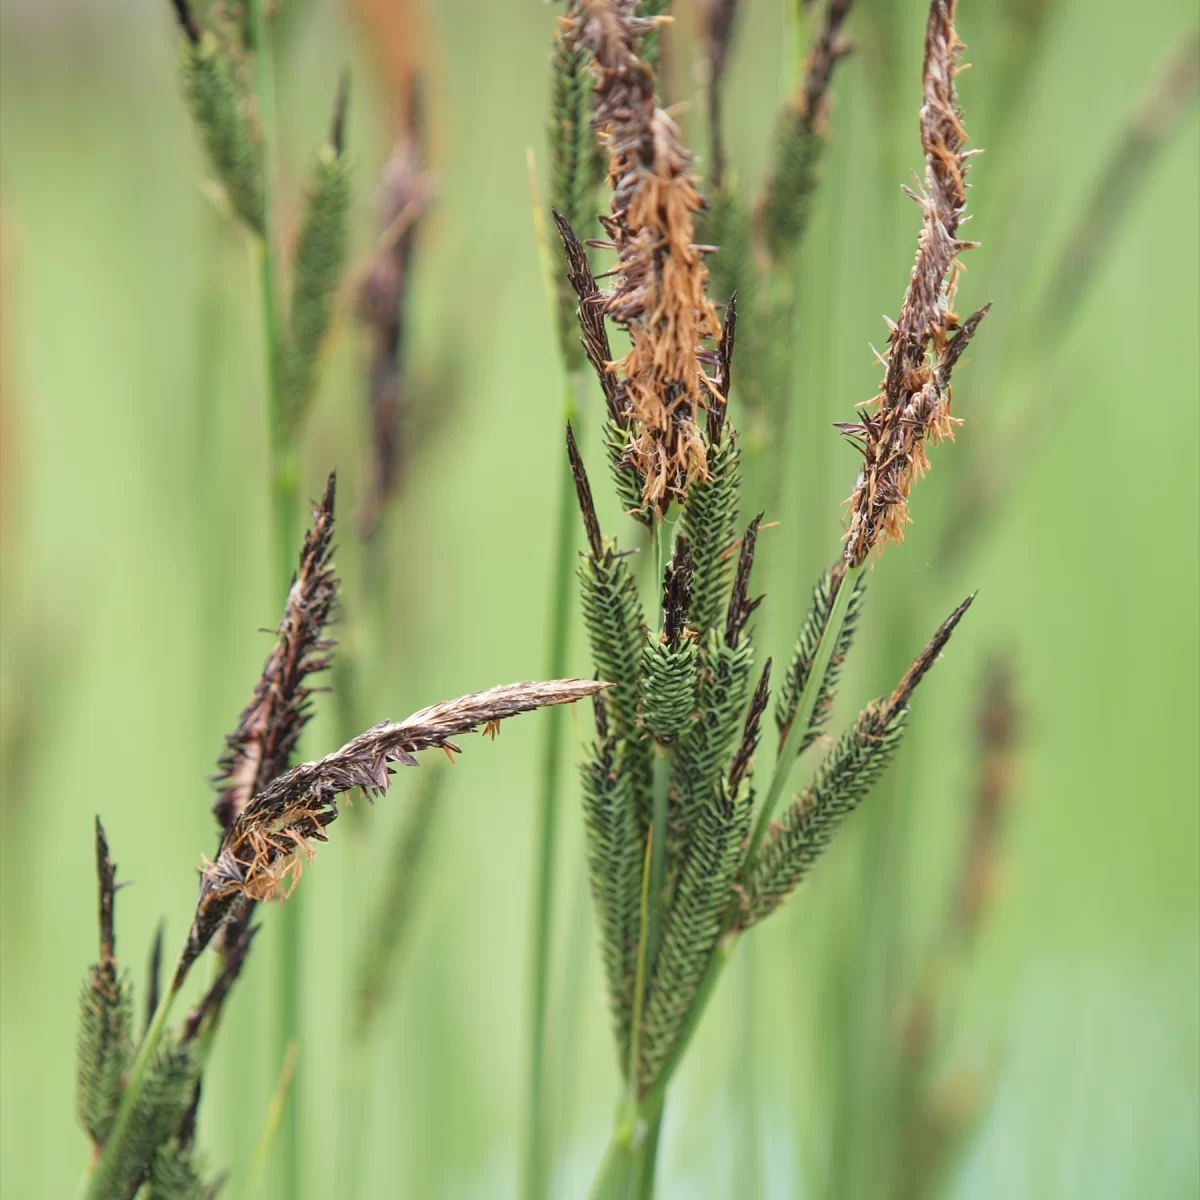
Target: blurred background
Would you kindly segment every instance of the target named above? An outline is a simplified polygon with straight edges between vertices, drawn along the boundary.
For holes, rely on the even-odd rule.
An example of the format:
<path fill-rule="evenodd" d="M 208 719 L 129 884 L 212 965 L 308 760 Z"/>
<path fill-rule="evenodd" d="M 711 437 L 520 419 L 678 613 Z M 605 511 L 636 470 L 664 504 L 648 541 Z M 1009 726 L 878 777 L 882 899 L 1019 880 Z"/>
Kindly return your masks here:
<path fill-rule="evenodd" d="M 957 1197 L 1195 1196 L 1200 1174 L 1200 837 L 1198 806 L 1200 503 L 1198 126 L 1193 92 L 1144 113 L 1194 31 L 1193 0 L 963 2 L 959 25 L 972 67 L 959 82 L 977 158 L 961 309 L 996 302 L 955 382 L 958 442 L 935 448 L 907 539 L 875 565 L 865 630 L 843 690 L 848 707 L 881 693 L 963 594 L 979 598 L 921 697 L 902 758 L 799 897 L 745 945 L 745 965 L 718 996 L 670 1099 L 661 1166 L 663 1196 L 883 1196 L 922 1136 L 876 1124 L 881 1071 L 945 1134 L 941 1185 Z M 4 0 L 0 22 L 0 482 L 2 767 L 0 807 L 0 1189 L 7 1197 L 69 1195 L 86 1155 L 72 1112 L 77 990 L 95 951 L 92 816 L 102 815 L 119 869 L 118 951 L 140 989 L 153 928 L 165 919 L 168 949 L 187 931 L 201 856 L 215 845 L 207 776 L 255 681 L 283 600 L 273 585 L 257 281 L 244 239 L 217 211 L 177 86 L 173 15 L 155 0 Z M 551 5 L 460 0 L 283 0 L 278 31 L 280 224 L 286 239 L 343 62 L 354 75 L 347 141 L 356 161 L 352 263 L 365 263 L 379 234 L 380 179 L 417 71 L 432 199 L 410 257 L 400 478 L 368 553 L 357 528 L 372 488 L 368 334 L 346 304 L 302 451 L 304 496 L 338 469 L 345 662 L 303 740 L 304 758 L 340 745 L 347 721 L 364 726 L 473 689 L 543 674 L 561 444 L 559 358 L 538 264 L 525 148 L 533 147 L 544 188 Z M 361 1155 L 363 1196 L 515 1196 L 524 1094 L 537 755 L 542 714 L 513 723 L 492 746 L 473 739 L 445 782 L 412 909 L 412 933 L 373 1042 Z M 776 655 L 787 652 L 819 568 L 833 558 L 857 459 L 830 428 L 876 391 L 878 347 L 906 286 L 920 212 L 899 190 L 917 168 L 922 4 L 860 0 L 847 25 L 858 50 L 838 69 L 821 188 L 799 266 L 795 400 L 777 527 L 764 536 L 765 632 Z M 301 885 L 306 954 L 298 1086 L 307 1197 L 338 1196 L 336 1141 L 351 995 L 364 928 L 419 772 L 405 772 L 386 800 L 338 825 Z M 576 775 L 568 767 L 563 788 L 550 1048 L 556 1195 L 582 1195 L 607 1138 L 618 1081 L 583 882 Z M 233 998 L 202 1104 L 200 1142 L 238 1197 L 279 1067 L 266 1027 L 277 911 L 263 912 L 264 932 Z M 775 0 L 742 4 L 725 87 L 730 170 L 756 191 L 777 110 L 795 88 L 796 14 Z M 981 789 L 980 709 L 1002 678 L 1012 730 L 978 931 L 949 955 L 939 949 Z M 663 85 L 704 171 L 703 5 L 678 3 Z M 950 555 L 944 539 L 987 482 L 997 502 Z M 1154 152 L 1121 141 L 1140 112 Z M 572 711 L 568 765 L 591 717 Z M 576 628 L 571 673 L 592 670 Z M 592 389 L 589 436 L 599 434 L 601 400 Z"/>

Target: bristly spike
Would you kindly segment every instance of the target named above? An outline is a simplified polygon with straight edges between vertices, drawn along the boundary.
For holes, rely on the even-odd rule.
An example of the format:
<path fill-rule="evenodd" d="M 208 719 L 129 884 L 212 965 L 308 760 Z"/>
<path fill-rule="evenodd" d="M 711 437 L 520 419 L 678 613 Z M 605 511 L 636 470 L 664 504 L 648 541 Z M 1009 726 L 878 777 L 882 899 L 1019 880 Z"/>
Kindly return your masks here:
<path fill-rule="evenodd" d="M 743 537 L 726 622 L 726 644 L 732 647 L 736 644 L 749 618 L 763 600 L 763 595 L 752 599 L 747 595 L 755 554 L 757 535 L 763 514 L 759 513 L 749 524 Z"/>
<path fill-rule="evenodd" d="M 146 983 L 145 1022 L 144 1029 L 148 1029 L 159 1003 L 161 988 L 162 954 L 165 922 L 161 919 L 157 925 L 152 941 L 147 970 Z"/>
<path fill-rule="evenodd" d="M 583 461 L 575 440 L 571 424 L 568 420 L 566 424 L 566 446 L 579 506 L 591 554 L 598 559 L 603 554 L 603 542 L 589 481 Z"/>
<path fill-rule="evenodd" d="M 201 31 L 190 8 L 187 0 L 172 0 L 172 7 L 180 27 L 185 36 L 192 46 L 197 46 L 201 39 Z"/>
<path fill-rule="evenodd" d="M 772 661 L 769 657 L 765 662 L 745 719 L 741 743 L 730 768 L 729 792 L 736 795 L 749 768 L 760 739 L 761 717 L 768 703 L 770 676 Z"/>
<path fill-rule="evenodd" d="M 926 30 L 920 134 L 926 160 L 922 193 L 916 197 L 924 212 L 915 260 L 899 317 L 889 338 L 890 350 L 880 392 L 863 418 L 864 464 L 849 502 L 850 522 L 844 555 L 849 566 L 861 566 L 876 547 L 901 539 L 908 519 L 908 497 L 913 481 L 928 468 L 924 444 L 950 438 L 957 420 L 950 415 L 949 368 L 943 373 L 940 365 L 948 350 L 946 336 L 954 324 L 952 306 L 958 273 L 957 254 L 966 246 L 956 237 L 964 216 L 967 194 L 966 134 L 962 123 L 954 81 L 962 45 L 953 26 L 956 0 L 931 0 Z M 950 368 L 965 346 L 949 342 Z M 965 336 L 969 339 L 983 310 Z"/>
<path fill-rule="evenodd" d="M 133 1057 L 133 1006 L 131 985 L 115 959 L 114 903 L 116 866 L 111 858 L 103 826 L 97 816 L 94 827 L 98 903 L 99 959 L 90 969 L 80 996 L 80 1014 L 76 1052 L 76 1110 L 79 1121 L 96 1147 L 100 1147 L 110 1132 L 122 1096 L 124 1076 Z"/>
<path fill-rule="evenodd" d="M 312 856 L 312 843 L 327 840 L 326 829 L 338 816 L 338 797 L 355 788 L 387 790 L 389 779 L 386 763 L 428 748 L 454 748 L 453 737 L 537 708 L 572 702 L 610 686 L 604 682 L 568 679 L 504 685 L 425 708 L 399 723 L 380 722 L 323 759 L 303 764 L 277 777 L 251 799 L 235 822 L 226 830 L 216 860 L 203 866 L 200 896 L 186 946 L 176 970 L 174 986 L 180 987 L 193 963 L 242 898 L 258 901 L 286 896 L 299 877 L 302 856 Z"/>
<path fill-rule="evenodd" d="M 826 571 L 814 589 L 810 609 L 798 634 L 789 665 L 777 698 L 775 719 L 780 736 L 779 747 L 781 751 L 815 662 L 821 637 L 833 609 L 842 573 L 841 562 Z M 803 753 L 821 733 L 831 714 L 843 665 L 850 651 L 865 600 L 867 573 L 860 573 L 855 580 L 845 616 L 810 718 L 809 727 L 799 744 L 797 753 Z"/>
<path fill-rule="evenodd" d="M 834 836 L 843 821 L 869 793 L 898 748 L 905 729 L 909 700 L 975 597 L 971 596 L 962 602 L 943 623 L 888 698 L 880 698 L 867 706 L 818 768 L 810 784 L 773 829 L 749 869 L 740 924 L 745 929 L 770 913 L 794 890 Z"/>
<path fill-rule="evenodd" d="M 350 83 L 350 72 L 348 66 L 343 66 L 339 72 L 329 136 L 329 142 L 336 158 L 341 158 L 344 152 L 344 142 L 345 126 L 348 108 Z"/>
<path fill-rule="evenodd" d="M 975 599 L 977 593 L 972 593 L 959 604 L 937 630 L 926 647 L 917 657 L 897 685 L 887 702 L 888 712 L 895 713 L 906 707 L 915 689 L 935 662 L 964 615 Z"/>

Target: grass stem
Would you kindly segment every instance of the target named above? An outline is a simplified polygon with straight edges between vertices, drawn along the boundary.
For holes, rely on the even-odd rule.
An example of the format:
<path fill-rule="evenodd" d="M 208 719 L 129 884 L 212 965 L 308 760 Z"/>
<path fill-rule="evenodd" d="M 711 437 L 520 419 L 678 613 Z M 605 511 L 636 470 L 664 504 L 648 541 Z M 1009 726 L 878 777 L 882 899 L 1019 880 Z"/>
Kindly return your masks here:
<path fill-rule="evenodd" d="M 847 567 L 841 578 L 833 605 L 820 640 L 810 675 L 801 694 L 786 738 L 777 759 L 767 794 L 757 819 L 745 857 L 746 864 L 753 862 L 795 764 L 799 748 L 808 732 L 815 707 L 822 688 L 827 670 L 843 626 L 858 575 L 865 567 Z"/>
<path fill-rule="evenodd" d="M 290 586 L 298 534 L 298 468 L 285 406 L 280 369 L 279 289 L 273 195 L 276 112 L 274 58 L 266 0 L 251 0 L 255 60 L 255 93 L 262 136 L 264 195 L 264 232 L 256 247 L 259 258 L 262 326 L 267 384 L 267 411 L 271 461 L 270 466 L 274 535 L 275 580 L 285 592 Z M 276 967 L 275 1044 L 282 1060 L 299 1037 L 299 1003 L 302 909 L 295 903 L 284 906 L 281 915 Z M 299 1200 L 301 1183 L 298 1108 L 293 1087 L 282 1101 L 280 1174 L 282 1194 L 289 1200 Z"/>
<path fill-rule="evenodd" d="M 544 715 L 535 856 L 536 874 L 534 890 L 529 1044 L 530 1052 L 522 1194 L 529 1200 L 543 1200 L 547 1193 L 549 1166 L 548 1107 L 546 1101 L 546 1050 L 552 932 L 552 916 L 565 711 L 557 707 Z M 569 462 L 563 458 L 557 507 L 557 527 L 551 586 L 551 610 L 547 656 L 548 678 L 565 677 L 569 650 L 570 613 L 576 533 L 575 490 Z M 582 376 L 576 371 L 565 375 L 562 407 L 564 420 L 578 427 L 580 417 L 578 401 L 582 388 Z"/>

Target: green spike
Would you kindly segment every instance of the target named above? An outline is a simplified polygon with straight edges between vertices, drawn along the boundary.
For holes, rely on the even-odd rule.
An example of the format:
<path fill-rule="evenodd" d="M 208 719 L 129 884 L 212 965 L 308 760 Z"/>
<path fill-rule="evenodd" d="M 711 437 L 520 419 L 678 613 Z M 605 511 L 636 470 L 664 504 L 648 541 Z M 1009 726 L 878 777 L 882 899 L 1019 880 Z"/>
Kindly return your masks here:
<path fill-rule="evenodd" d="M 739 456 L 732 432 L 727 431 L 717 445 L 708 447 L 708 478 L 691 484 L 683 509 L 680 530 L 691 541 L 693 572 L 687 623 L 703 643 L 709 631 L 723 622 L 736 555 L 729 553 L 737 537 L 738 490 L 740 485 Z"/>
<path fill-rule="evenodd" d="M 551 61 L 551 94 L 548 139 L 551 163 L 551 207 L 564 217 L 581 238 L 588 237 L 587 227 L 594 219 L 592 160 L 594 140 L 591 128 L 591 100 L 592 84 L 585 54 L 567 46 L 560 35 L 555 40 Z M 578 369 L 583 360 L 576 315 L 577 298 L 568 278 L 560 272 L 556 277 L 558 328 L 561 352 L 570 370 Z"/>
<path fill-rule="evenodd" d="M 678 647 L 671 647 L 667 642 L 654 638 L 644 644 L 642 656 L 642 711 L 645 728 L 659 745 L 666 745 L 675 741 L 688 726 L 693 712 L 696 666 L 696 646 L 691 639 L 685 638 Z"/>
<path fill-rule="evenodd" d="M 788 105 L 780 115 L 775 128 L 771 161 L 762 203 L 763 229 L 768 250 L 776 261 L 783 261 L 795 250 L 807 229 L 816 190 L 818 168 L 825 146 L 825 139 L 815 131 L 807 115 Z"/>
<path fill-rule="evenodd" d="M 728 647 L 719 629 L 712 629 L 700 644 L 697 671 L 696 708 L 697 716 L 680 739 L 675 755 L 674 780 L 677 814 L 671 822 L 685 831 L 691 828 L 702 806 L 712 801 L 738 735 L 746 702 L 749 677 L 753 661 L 753 647 L 748 637 L 741 637 L 736 647 Z"/>
<path fill-rule="evenodd" d="M 123 1089 L 123 1077 L 133 1057 L 132 1035 L 133 1009 L 131 985 L 125 972 L 118 973 L 114 959 L 106 959 L 92 967 L 80 996 L 80 1018 L 77 1039 L 77 1057 L 76 1106 L 78 1119 L 95 1144 L 100 1145 L 110 1132 Z"/>
<path fill-rule="evenodd" d="M 673 1051 L 716 943 L 731 899 L 733 882 L 738 870 L 753 811 L 752 795 L 746 787 L 734 801 L 723 784 L 717 796 L 701 810 L 676 881 L 672 903 L 663 927 L 643 1023 L 639 1072 L 642 1091 L 652 1086 Z"/>
<path fill-rule="evenodd" d="M 810 609 L 798 634 L 788 669 L 777 696 L 775 718 L 782 747 L 813 666 L 821 636 L 833 607 L 835 596 L 832 571 L 827 569 L 814 589 Z M 854 584 L 843 625 L 824 677 L 824 681 L 815 703 L 808 731 L 799 744 L 798 754 L 807 749 L 820 734 L 831 714 L 842 667 L 851 648 L 864 601 L 867 575 L 860 572 Z"/>
<path fill-rule="evenodd" d="M 349 162 L 333 145 L 325 145 L 319 153 L 307 191 L 304 214 L 294 260 L 290 314 L 279 355 L 286 421 L 292 433 L 299 429 L 315 394 L 319 356 L 332 320 L 347 248 L 348 218 L 351 194 Z"/>
<path fill-rule="evenodd" d="M 750 927 L 774 911 L 799 884 L 845 820 L 870 791 L 894 755 L 902 739 L 908 714 L 906 707 L 890 715 L 888 702 L 880 699 L 867 706 L 818 769 L 812 781 L 768 836 L 748 874 L 742 928 Z"/>
<path fill-rule="evenodd" d="M 590 887 L 599 922 L 602 952 L 619 1063 L 623 1072 L 627 1066 L 639 927 L 639 910 L 644 851 L 638 809 L 632 794 L 631 776 L 623 761 L 625 743 L 612 736 L 592 746 L 583 763 L 583 799 Z"/>
<path fill-rule="evenodd" d="M 181 38 L 180 63 L 184 96 L 205 146 L 211 167 L 226 193 L 235 215 L 260 237 L 265 228 L 264 180 L 261 139 L 250 113 L 248 96 L 237 80 L 217 40 L 209 33 L 204 33 L 196 43 Z"/>

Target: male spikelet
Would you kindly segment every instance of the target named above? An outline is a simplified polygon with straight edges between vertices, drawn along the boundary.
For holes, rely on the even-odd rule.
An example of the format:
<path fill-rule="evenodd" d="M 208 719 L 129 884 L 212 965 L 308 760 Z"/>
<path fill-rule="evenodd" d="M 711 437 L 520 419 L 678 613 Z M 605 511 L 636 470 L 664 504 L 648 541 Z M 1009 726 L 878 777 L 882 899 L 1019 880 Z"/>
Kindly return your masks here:
<path fill-rule="evenodd" d="M 929 467 L 923 443 L 950 437 L 956 420 L 950 414 L 949 373 L 973 333 L 982 312 L 961 325 L 952 308 L 958 272 L 957 253 L 975 244 L 957 239 L 966 203 L 968 152 L 954 84 L 959 51 L 963 48 L 953 26 L 955 0 L 936 0 L 931 5 L 926 34 L 920 128 L 926 163 L 924 193 L 917 198 L 924 212 L 915 263 L 899 318 L 891 327 L 886 372 L 880 391 L 858 422 L 840 425 L 863 455 L 864 464 L 849 502 L 850 522 L 844 555 L 850 567 L 863 564 L 876 544 L 901 540 L 908 517 L 908 496 L 913 481 Z"/>
<path fill-rule="evenodd" d="M 612 200 L 609 215 L 600 219 L 617 254 L 616 285 L 604 298 L 604 310 L 630 335 L 630 352 L 608 368 L 620 374 L 621 410 L 633 421 L 626 456 L 641 478 L 643 500 L 663 512 L 672 499 L 684 497 L 691 480 L 707 476 L 705 446 L 696 417 L 716 387 L 698 358 L 702 341 L 719 336 L 719 320 L 706 292 L 707 273 L 701 248 L 695 244 L 694 220 L 703 205 L 692 169 L 692 158 L 671 118 L 655 105 L 654 74 L 641 57 L 642 38 L 654 31 L 658 21 L 638 16 L 636 0 L 574 0 L 564 26 L 567 44 L 590 55 L 594 71 L 593 122 L 607 143 Z"/>

